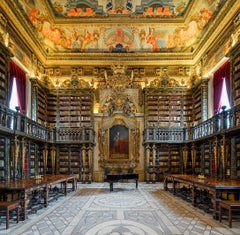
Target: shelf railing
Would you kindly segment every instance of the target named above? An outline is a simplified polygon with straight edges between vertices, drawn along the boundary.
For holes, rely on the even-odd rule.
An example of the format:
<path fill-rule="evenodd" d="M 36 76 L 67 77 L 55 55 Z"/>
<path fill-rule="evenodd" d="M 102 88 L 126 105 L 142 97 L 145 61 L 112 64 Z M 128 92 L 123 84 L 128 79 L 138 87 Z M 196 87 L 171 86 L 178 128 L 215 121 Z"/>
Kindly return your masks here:
<path fill-rule="evenodd" d="M 93 129 L 85 127 L 73 128 L 49 128 L 38 123 L 18 112 L 12 110 L 3 105 L 0 104 L 0 132 L 2 132 L 30 138 L 38 139 L 43 141 L 56 142 L 62 142 L 89 143 L 87 142 L 94 143 L 94 133 Z"/>
<path fill-rule="evenodd" d="M 75 143 L 73 142 L 89 143 L 89 142 L 93 143 L 94 141 L 94 133 L 93 129 L 85 127 L 80 127 L 78 128 L 53 128 L 49 129 L 50 134 L 49 139 L 49 141 L 54 142 L 68 142 Z"/>
<path fill-rule="evenodd" d="M 200 124 L 192 127 L 170 127 L 172 128 L 164 127 L 153 127 L 145 128 L 144 133 L 144 143 L 170 143 L 168 142 L 180 143 L 187 141 L 197 140 L 224 132 L 240 130 L 240 105 L 232 107 L 230 110 L 225 110 Z M 38 123 L 27 117 L 0 104 L 0 132 L 10 133 L 39 139 L 43 141 L 56 142 L 71 142 L 75 143 L 79 142 L 82 143 L 89 142 L 94 143 L 94 129 L 87 127 L 72 128 L 68 127 L 64 128 L 49 128 Z"/>
<path fill-rule="evenodd" d="M 240 105 L 237 105 L 228 110 L 225 110 L 217 114 L 211 118 L 195 126 L 191 127 L 176 128 L 160 127 L 153 127 L 145 128 L 144 133 L 144 143 L 167 143 L 171 142 L 178 143 L 182 143 L 187 141 L 198 140 L 204 138 L 224 132 L 234 131 L 240 129 Z"/>

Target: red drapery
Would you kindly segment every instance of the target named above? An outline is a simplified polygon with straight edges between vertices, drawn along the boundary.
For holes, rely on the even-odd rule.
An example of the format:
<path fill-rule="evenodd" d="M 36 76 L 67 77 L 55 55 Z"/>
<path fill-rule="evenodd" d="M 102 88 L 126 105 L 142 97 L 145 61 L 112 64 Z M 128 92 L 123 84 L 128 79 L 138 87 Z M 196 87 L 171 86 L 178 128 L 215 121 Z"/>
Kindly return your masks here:
<path fill-rule="evenodd" d="M 223 82 L 225 78 L 226 87 L 228 95 L 229 98 L 230 92 L 230 63 L 231 62 L 227 61 L 214 73 L 213 83 L 214 91 L 214 111 L 218 111 L 221 109 L 220 104 L 220 99 L 221 99 L 223 83 Z"/>
<path fill-rule="evenodd" d="M 12 61 L 10 63 L 10 91 L 12 91 L 13 82 L 14 78 L 16 79 L 16 83 L 19 101 L 18 103 L 21 114 L 22 113 L 26 111 L 26 75 L 24 71 L 20 68 Z"/>

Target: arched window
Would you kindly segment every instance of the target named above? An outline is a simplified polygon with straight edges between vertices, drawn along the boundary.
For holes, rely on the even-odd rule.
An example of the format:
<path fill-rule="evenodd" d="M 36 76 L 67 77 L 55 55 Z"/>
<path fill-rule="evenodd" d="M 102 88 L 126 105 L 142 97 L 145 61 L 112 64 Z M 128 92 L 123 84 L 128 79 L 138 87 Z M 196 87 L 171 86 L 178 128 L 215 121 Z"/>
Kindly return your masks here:
<path fill-rule="evenodd" d="M 26 75 L 24 71 L 20 68 L 12 61 L 10 63 L 10 93 L 9 108 L 11 104 L 11 109 L 15 110 L 15 107 L 18 106 L 19 108 L 20 113 L 22 113 L 26 112 Z"/>
<path fill-rule="evenodd" d="M 17 90 L 16 82 L 16 78 L 14 78 L 13 81 L 12 87 L 10 100 L 9 104 L 9 108 L 13 110 L 14 111 L 16 111 L 16 107 L 19 107 L 19 96 Z"/>
<path fill-rule="evenodd" d="M 230 108 L 229 98 L 230 90 L 230 63 L 231 62 L 227 61 L 214 73 L 213 84 L 214 90 L 213 88 L 214 94 L 214 111 L 217 113 L 221 111 L 222 106 L 226 106 L 226 108 Z"/>
<path fill-rule="evenodd" d="M 225 107 L 225 111 L 226 110 L 230 108 L 230 104 L 227 90 L 226 82 L 226 78 L 223 78 L 223 82 L 221 94 L 219 105 L 220 108 Z"/>

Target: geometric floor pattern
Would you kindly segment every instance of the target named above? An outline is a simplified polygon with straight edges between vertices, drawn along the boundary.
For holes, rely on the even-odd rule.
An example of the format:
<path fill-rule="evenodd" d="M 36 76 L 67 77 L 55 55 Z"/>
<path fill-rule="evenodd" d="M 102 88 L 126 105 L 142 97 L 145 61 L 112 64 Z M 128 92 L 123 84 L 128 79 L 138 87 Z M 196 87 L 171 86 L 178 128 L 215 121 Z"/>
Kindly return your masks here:
<path fill-rule="evenodd" d="M 162 235 L 217 235 L 240 234 L 240 221 L 233 220 L 233 228 L 229 229 L 226 218 L 220 223 L 210 215 L 199 209 L 192 207 L 190 203 L 184 201 L 168 192 L 164 191 L 162 183 L 151 184 L 139 183 L 137 190 L 134 182 L 124 183 L 119 182 L 114 184 L 114 192 L 109 192 L 109 183 L 78 184 L 78 189 L 74 192 L 70 193 L 65 197 L 61 197 L 56 201 L 50 203 L 48 207 L 40 210 L 35 214 L 29 215 L 25 221 L 20 221 L 17 225 L 16 221 L 10 221 L 10 228 L 5 231 L 5 220 L 1 217 L 0 234 L 25 235 Z"/>

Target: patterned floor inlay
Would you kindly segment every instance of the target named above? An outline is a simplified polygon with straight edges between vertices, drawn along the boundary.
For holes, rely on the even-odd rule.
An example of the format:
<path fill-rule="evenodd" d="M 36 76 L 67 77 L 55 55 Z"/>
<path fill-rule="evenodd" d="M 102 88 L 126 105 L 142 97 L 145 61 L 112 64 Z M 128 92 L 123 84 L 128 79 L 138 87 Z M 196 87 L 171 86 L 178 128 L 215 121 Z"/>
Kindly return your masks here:
<path fill-rule="evenodd" d="M 25 235 L 125 235 L 173 235 L 186 235 L 190 234 L 195 235 L 217 235 L 240 234 L 240 221 L 233 221 L 233 229 L 228 228 L 226 219 L 221 223 L 213 219 L 211 215 L 193 207 L 188 203 L 178 198 L 163 190 L 163 186 L 161 183 L 153 184 L 140 183 L 137 190 L 134 183 L 118 183 L 114 184 L 114 192 L 109 192 L 109 183 L 94 183 L 90 184 L 79 184 L 77 191 L 67 195 L 67 197 L 61 197 L 58 201 L 50 203 L 49 207 L 39 210 L 35 215 L 29 215 L 28 219 L 17 224 L 16 221 L 11 221 L 9 230 L 5 230 L 5 220 L 1 217 L 0 234 Z"/>

